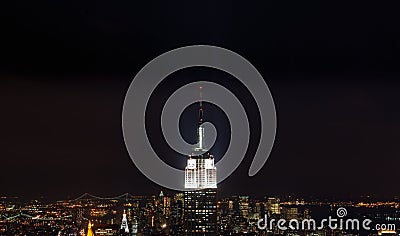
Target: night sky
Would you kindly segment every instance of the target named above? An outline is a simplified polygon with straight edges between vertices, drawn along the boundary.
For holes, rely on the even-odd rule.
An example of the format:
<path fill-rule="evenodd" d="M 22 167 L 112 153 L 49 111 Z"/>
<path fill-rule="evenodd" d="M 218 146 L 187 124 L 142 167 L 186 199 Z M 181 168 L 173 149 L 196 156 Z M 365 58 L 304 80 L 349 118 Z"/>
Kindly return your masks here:
<path fill-rule="evenodd" d="M 219 185 L 219 195 L 246 194 L 261 196 L 267 194 L 350 197 L 368 194 L 382 196 L 400 195 L 398 184 L 400 177 L 400 91 L 400 33 L 398 7 L 380 4 L 341 4 L 266 1 L 262 4 L 224 1 L 137 3 L 133 1 L 101 1 L 20 1 L 8 6 L 3 3 L 0 12 L 0 195 L 34 198 L 42 196 L 53 199 L 75 198 L 85 192 L 103 196 L 112 196 L 127 192 L 134 194 L 153 194 L 162 189 L 143 176 L 134 165 L 125 149 L 121 127 L 121 116 L 123 100 L 130 83 L 138 71 L 153 58 L 174 48 L 198 44 L 206 44 L 224 47 L 240 54 L 251 62 L 263 76 L 271 91 L 276 105 L 278 124 L 275 146 L 264 168 L 255 177 L 246 176 L 259 139 L 259 118 L 254 102 L 239 82 L 228 83 L 229 76 L 223 72 L 205 68 L 184 69 L 171 75 L 156 89 L 157 96 L 151 100 L 146 117 L 152 144 L 165 161 L 177 167 L 184 167 L 184 158 L 169 149 L 160 132 L 159 117 L 163 101 L 176 89 L 189 81 L 210 80 L 226 85 L 241 99 L 251 120 L 251 144 L 244 162 L 234 174 Z M 205 104 L 205 119 L 216 124 L 219 134 L 217 144 L 212 150 L 218 160 L 223 154 L 229 142 L 229 125 L 221 110 L 210 104 Z M 181 116 L 181 129 L 184 137 L 190 142 L 195 142 L 197 106 L 193 104 Z"/>

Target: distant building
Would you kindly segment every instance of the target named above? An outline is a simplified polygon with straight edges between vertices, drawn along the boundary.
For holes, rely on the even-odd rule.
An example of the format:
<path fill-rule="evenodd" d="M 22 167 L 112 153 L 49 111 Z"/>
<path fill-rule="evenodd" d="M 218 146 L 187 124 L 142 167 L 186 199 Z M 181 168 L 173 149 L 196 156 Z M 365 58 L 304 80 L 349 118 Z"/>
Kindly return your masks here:
<path fill-rule="evenodd" d="M 92 230 L 92 225 L 90 221 L 89 220 L 88 227 L 88 231 L 86 236 L 94 236 L 94 234 Z"/>
<path fill-rule="evenodd" d="M 268 210 L 269 210 L 271 214 L 281 214 L 280 199 L 278 198 L 269 197 L 267 201 Z"/>
<path fill-rule="evenodd" d="M 97 230 L 96 228 L 95 235 L 98 236 L 111 236 L 116 235 L 117 231 L 117 230 L 109 228 L 101 229 L 103 228 L 98 228 Z"/>
<path fill-rule="evenodd" d="M 129 235 L 129 228 L 127 219 L 127 215 L 124 209 L 122 221 L 121 225 L 120 230 L 121 235 Z"/>
<path fill-rule="evenodd" d="M 183 233 L 183 226 L 184 218 L 183 220 L 184 206 L 184 194 L 180 193 L 179 193 L 175 195 L 171 204 L 171 230 L 172 235 L 182 235 Z"/>
<path fill-rule="evenodd" d="M 242 217 L 246 219 L 248 219 L 249 215 L 249 196 L 240 196 L 239 199 L 239 210 L 241 214 Z"/>
<path fill-rule="evenodd" d="M 132 229 L 131 233 L 133 233 L 130 235 L 135 236 L 136 236 L 138 232 L 138 223 L 136 217 L 134 217 L 132 225 Z"/>
<path fill-rule="evenodd" d="M 301 218 L 299 216 L 299 211 L 297 207 L 285 207 L 284 209 L 283 207 L 284 218 L 287 219 L 297 219 Z"/>
<path fill-rule="evenodd" d="M 397 234 L 396 230 L 379 230 L 378 233 L 378 235 L 397 235 Z"/>

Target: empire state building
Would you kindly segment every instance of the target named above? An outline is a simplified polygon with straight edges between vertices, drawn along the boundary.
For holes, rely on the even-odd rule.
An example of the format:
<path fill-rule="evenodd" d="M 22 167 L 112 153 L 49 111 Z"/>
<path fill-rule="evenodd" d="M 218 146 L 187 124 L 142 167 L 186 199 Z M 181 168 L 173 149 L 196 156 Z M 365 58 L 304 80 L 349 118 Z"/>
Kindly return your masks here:
<path fill-rule="evenodd" d="M 217 183 L 216 168 L 214 164 L 214 157 L 208 151 L 204 144 L 205 135 L 204 130 L 201 126 L 203 123 L 203 109 L 202 102 L 200 99 L 199 104 L 199 119 L 197 131 L 198 140 L 197 145 L 194 149 L 192 155 L 189 155 L 186 168 L 185 169 L 185 188 L 186 190 L 184 196 L 184 229 L 185 235 L 217 235 Z"/>

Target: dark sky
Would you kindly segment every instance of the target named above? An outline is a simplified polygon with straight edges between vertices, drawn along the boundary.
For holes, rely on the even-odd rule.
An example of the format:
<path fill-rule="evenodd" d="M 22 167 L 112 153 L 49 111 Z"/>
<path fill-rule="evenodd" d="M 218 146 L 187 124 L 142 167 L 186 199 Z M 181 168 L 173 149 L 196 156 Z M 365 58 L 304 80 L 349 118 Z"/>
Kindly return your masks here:
<path fill-rule="evenodd" d="M 253 104 L 239 84 L 227 84 L 248 106 L 247 111 L 253 120 L 251 146 L 243 164 L 231 177 L 219 185 L 221 195 L 232 194 L 286 194 L 332 196 L 357 196 L 363 194 L 376 194 L 382 196 L 400 195 L 397 185 L 400 176 L 400 110 L 398 104 L 400 97 L 399 67 L 400 63 L 400 42 L 399 15 L 396 7 L 385 3 L 341 4 L 265 1 L 261 4 L 223 1 L 170 3 L 166 2 L 137 3 L 133 1 L 19 1 L 10 6 L 2 5 L 0 12 L 0 162 L 0 195 L 16 195 L 28 198 L 43 196 L 50 198 L 76 197 L 85 192 L 111 197 L 128 191 L 134 194 L 153 194 L 161 189 L 140 173 L 129 158 L 122 139 L 121 122 L 122 103 L 129 84 L 137 72 L 154 57 L 177 47 L 198 44 L 210 44 L 230 49 L 247 58 L 263 75 L 273 95 L 277 111 L 278 123 L 276 142 L 268 162 L 259 174 L 251 178 L 246 175 L 257 144 L 259 119 Z M 161 98 L 166 98 L 170 92 L 186 82 L 206 79 L 226 83 L 228 75 L 211 69 L 195 68 L 177 72 L 171 76 L 179 79 L 166 81 L 156 90 Z M 163 99 L 155 99 L 151 106 L 147 121 L 151 125 L 152 143 L 167 162 L 177 166 L 183 165 L 161 139 L 158 118 Z M 229 126 L 219 110 L 206 103 L 206 119 L 216 123 L 218 130 L 222 133 L 214 150 L 217 158 L 223 154 L 228 142 L 226 131 Z M 195 129 L 196 107 L 192 105 L 181 117 L 183 134 L 189 141 L 193 141 Z"/>

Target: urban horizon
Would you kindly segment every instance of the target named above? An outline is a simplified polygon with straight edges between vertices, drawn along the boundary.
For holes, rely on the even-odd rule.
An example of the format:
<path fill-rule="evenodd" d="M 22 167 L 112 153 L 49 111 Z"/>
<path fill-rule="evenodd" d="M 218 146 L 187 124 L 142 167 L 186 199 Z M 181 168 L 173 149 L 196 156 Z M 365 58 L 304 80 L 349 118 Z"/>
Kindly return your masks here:
<path fill-rule="evenodd" d="M 395 201 L 400 199 L 400 195 L 388 195 L 368 194 L 364 194 L 356 196 L 334 196 L 326 194 L 314 194 L 308 195 L 304 194 L 276 193 L 268 193 L 266 190 L 265 194 L 238 193 L 234 194 L 221 194 L 218 189 L 218 196 L 223 198 L 227 197 L 236 196 L 248 196 L 252 198 L 259 199 L 266 197 L 276 197 L 284 199 L 289 198 L 293 198 L 307 200 L 317 200 L 330 202 L 341 201 L 346 201 L 350 202 L 359 201 L 371 201 L 376 202 L 383 201 L 381 202 L 391 201 L 391 200 Z M 19 199 L 22 203 L 26 203 L 33 200 L 40 200 L 44 202 L 53 202 L 65 200 L 74 200 L 86 195 L 88 196 L 97 197 L 101 199 L 112 199 L 117 197 L 126 195 L 135 196 L 154 196 L 157 192 L 154 192 L 154 194 L 136 193 L 124 192 L 119 194 L 113 195 L 108 195 L 94 194 L 87 192 L 82 193 L 77 195 L 65 194 L 65 197 L 57 198 L 52 197 L 48 197 L 44 195 L 38 195 L 37 197 L 33 197 L 28 198 L 23 196 L 13 195 L 0 195 L 0 199 Z M 167 194 L 172 195 L 180 192 L 163 188 L 158 188 L 158 194 L 161 191 Z"/>
<path fill-rule="evenodd" d="M 132 195 L 127 193 L 114 197 L 100 197 L 85 193 L 74 199 L 47 202 L 40 199 L 20 202 L 18 198 L 0 197 L 0 235 L 7 235 L 11 232 L 18 233 L 28 232 L 43 235 L 88 235 L 88 225 L 90 221 L 92 231 L 96 235 L 124 235 L 119 233 L 121 224 L 127 224 L 131 233 L 133 227 L 139 231 L 135 234 L 128 235 L 181 235 L 184 228 L 183 219 L 177 220 L 184 213 L 183 198 L 183 193 L 173 193 L 166 191 L 161 191 L 150 196 L 142 195 Z M 297 232 L 301 235 L 308 232 L 314 232 L 320 235 L 331 235 L 328 227 L 303 230 L 282 230 L 275 225 L 267 232 L 257 228 L 257 222 L 263 219 L 264 215 L 272 219 L 294 219 L 300 221 L 314 219 L 320 220 L 331 215 L 336 216 L 338 210 L 346 208 L 346 216 L 361 219 L 370 218 L 372 222 L 392 227 L 399 228 L 400 220 L 400 198 L 394 196 L 392 200 L 377 200 L 367 196 L 361 197 L 357 200 L 337 200 L 319 199 L 311 197 L 306 198 L 291 196 L 283 196 L 267 195 L 261 199 L 245 195 L 237 195 L 235 196 L 219 196 L 217 204 L 218 220 L 218 235 L 226 235 L 230 233 L 236 235 L 275 235 L 290 232 Z M 345 235 L 359 231 L 363 236 L 362 229 L 356 229 L 347 231 L 339 229 L 335 232 Z M 394 230 L 380 231 L 393 234 Z M 126 222 L 120 221 L 126 213 Z M 378 231 L 374 229 L 370 233 L 377 235 Z M 46 225 L 39 222 L 49 222 L 51 226 Z M 134 227 L 132 222 L 137 222 Z M 36 228 L 31 228 L 34 224 Z"/>

